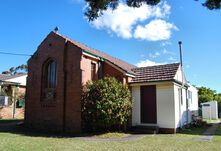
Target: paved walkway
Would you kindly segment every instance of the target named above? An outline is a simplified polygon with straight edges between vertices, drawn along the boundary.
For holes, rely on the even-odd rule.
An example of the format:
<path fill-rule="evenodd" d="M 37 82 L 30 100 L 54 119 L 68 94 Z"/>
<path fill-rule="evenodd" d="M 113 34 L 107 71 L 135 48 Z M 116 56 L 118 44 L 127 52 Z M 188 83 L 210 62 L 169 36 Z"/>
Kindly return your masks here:
<path fill-rule="evenodd" d="M 205 141 L 211 141 L 213 138 L 213 136 L 220 123 L 220 121 L 217 123 L 213 123 L 211 127 L 206 130 L 203 134 L 204 135 L 200 137 L 200 140 Z"/>
<path fill-rule="evenodd" d="M 146 136 L 155 136 L 165 138 L 173 138 L 179 140 L 187 140 L 204 141 L 212 141 L 213 137 L 214 134 L 220 123 L 220 121 L 216 122 L 218 123 L 213 123 L 212 126 L 207 129 L 199 138 L 193 137 L 182 137 L 174 135 L 158 135 L 142 134 L 131 134 L 125 137 L 121 138 L 102 138 L 91 136 L 76 137 L 74 137 L 82 140 L 99 141 L 104 141 L 108 142 L 117 141 L 123 141 L 138 140 L 144 138 Z"/>

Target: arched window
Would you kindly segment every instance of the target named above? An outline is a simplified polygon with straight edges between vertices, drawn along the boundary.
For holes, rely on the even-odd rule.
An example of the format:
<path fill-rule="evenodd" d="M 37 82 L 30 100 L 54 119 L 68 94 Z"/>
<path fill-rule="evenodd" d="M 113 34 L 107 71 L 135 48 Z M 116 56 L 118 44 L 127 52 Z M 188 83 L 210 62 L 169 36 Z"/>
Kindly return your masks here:
<path fill-rule="evenodd" d="M 43 100 L 54 100 L 56 92 L 55 94 L 55 92 L 57 84 L 57 65 L 56 61 L 52 59 L 48 59 L 43 65 L 42 72 L 42 94 Z"/>
<path fill-rule="evenodd" d="M 55 61 L 53 60 L 51 60 L 47 62 L 45 67 L 45 71 L 44 74 L 45 72 L 44 80 L 45 78 L 44 83 L 44 88 L 56 88 L 57 82 L 57 65 Z"/>

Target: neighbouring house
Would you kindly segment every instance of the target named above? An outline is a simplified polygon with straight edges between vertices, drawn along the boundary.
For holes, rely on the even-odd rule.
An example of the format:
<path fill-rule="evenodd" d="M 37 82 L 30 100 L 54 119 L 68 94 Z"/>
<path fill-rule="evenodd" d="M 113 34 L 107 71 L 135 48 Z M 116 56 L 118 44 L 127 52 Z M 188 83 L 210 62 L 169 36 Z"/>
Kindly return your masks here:
<path fill-rule="evenodd" d="M 15 90 L 16 90 L 17 95 L 18 94 L 22 94 L 24 95 L 26 90 L 26 86 L 27 74 L 25 73 L 21 73 L 23 74 L 8 75 L 10 74 L 0 74 L 0 91 L 1 95 L 5 94 L 5 96 L 8 96 L 10 100 L 10 101 L 14 98 L 12 97 Z"/>
<path fill-rule="evenodd" d="M 21 107 L 24 107 L 24 100 L 26 88 L 26 84 L 27 74 L 23 73 L 25 74 L 18 74 L 12 75 L 4 74 L 0 74 L 0 118 L 11 118 L 15 117 L 16 118 L 20 118 L 24 117 L 24 109 Z M 16 103 L 14 106 L 14 102 L 16 101 Z M 22 108 L 20 109 L 14 109 L 16 108 Z"/>
<path fill-rule="evenodd" d="M 82 87 L 88 80 L 96 80 L 108 76 L 113 76 L 124 84 L 128 84 L 131 88 L 133 100 L 132 126 L 143 125 L 153 125 L 157 126 L 162 130 L 174 133 L 178 127 L 182 127 L 189 119 L 190 109 L 188 105 L 190 99 L 186 99 L 188 94 L 189 86 L 182 71 L 179 63 L 164 65 L 140 68 L 123 61 L 110 56 L 104 53 L 86 46 L 63 36 L 55 32 L 51 32 L 40 45 L 37 50 L 28 62 L 28 67 L 27 90 L 25 112 L 25 121 L 26 125 L 34 128 L 51 131 L 78 133 L 82 132 L 81 109 L 81 101 Z M 194 103 L 199 100 L 192 100 Z"/>

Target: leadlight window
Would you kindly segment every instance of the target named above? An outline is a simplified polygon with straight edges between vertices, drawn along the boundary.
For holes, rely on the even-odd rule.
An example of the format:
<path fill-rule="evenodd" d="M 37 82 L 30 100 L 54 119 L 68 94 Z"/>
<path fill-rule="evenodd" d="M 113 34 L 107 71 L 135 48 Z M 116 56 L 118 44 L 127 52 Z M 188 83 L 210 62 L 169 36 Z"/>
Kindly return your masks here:
<path fill-rule="evenodd" d="M 57 65 L 56 61 L 52 59 L 48 59 L 44 64 L 43 66 L 42 87 L 42 94 L 43 100 L 54 100 L 55 98 L 57 82 Z"/>
<path fill-rule="evenodd" d="M 57 82 L 57 65 L 55 61 L 52 60 L 48 62 L 46 67 L 45 70 L 45 88 L 56 88 Z"/>

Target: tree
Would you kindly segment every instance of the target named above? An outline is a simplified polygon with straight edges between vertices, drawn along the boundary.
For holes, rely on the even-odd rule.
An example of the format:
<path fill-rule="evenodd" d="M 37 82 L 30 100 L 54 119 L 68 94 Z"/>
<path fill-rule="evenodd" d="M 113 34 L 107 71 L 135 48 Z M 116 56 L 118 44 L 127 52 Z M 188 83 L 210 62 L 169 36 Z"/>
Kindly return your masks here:
<path fill-rule="evenodd" d="M 27 65 L 23 64 L 21 65 L 20 65 L 16 67 L 12 67 L 7 71 L 3 71 L 2 74 L 7 74 L 12 75 L 24 73 L 27 73 L 28 67 Z"/>
<path fill-rule="evenodd" d="M 204 2 L 203 5 L 204 6 L 211 10 L 216 9 L 220 9 L 221 7 L 221 0 L 206 0 L 205 4 Z"/>
<path fill-rule="evenodd" d="M 216 92 L 215 90 L 211 90 L 210 88 L 204 87 L 198 87 L 199 103 L 208 102 L 206 101 L 211 101 L 215 100 Z"/>
<path fill-rule="evenodd" d="M 205 102 L 212 101 L 214 100 L 218 102 L 218 104 L 219 114 L 221 111 L 221 93 L 218 94 L 216 91 L 206 87 L 198 87 L 199 92 L 198 90 L 199 100 L 199 104 Z"/>
<path fill-rule="evenodd" d="M 216 100 L 221 103 L 221 94 L 215 94 L 214 99 L 215 100 Z"/>
<path fill-rule="evenodd" d="M 103 79 L 91 82 L 89 82 L 84 86 L 82 98 L 82 112 L 83 126 L 85 130 L 90 131 L 105 130 L 103 131 L 115 130 L 121 127 L 124 127 L 128 120 L 131 114 L 132 105 L 130 92 L 127 86 L 122 84 L 114 78 L 112 77 L 106 77 Z"/>
<path fill-rule="evenodd" d="M 84 0 L 86 1 L 88 5 L 87 5 L 85 14 L 89 21 L 93 21 L 94 20 L 103 14 L 103 11 L 107 10 L 109 8 L 113 9 L 113 10 L 117 8 L 118 5 L 120 0 Z M 130 7 L 139 7 L 144 4 L 151 5 L 153 6 L 158 4 L 158 3 L 163 0 L 125 0 L 124 2 Z M 202 5 L 211 10 L 216 9 L 220 9 L 221 5 L 221 0 L 205 0 L 205 1 Z M 194 0 L 197 1 L 199 0 Z"/>

